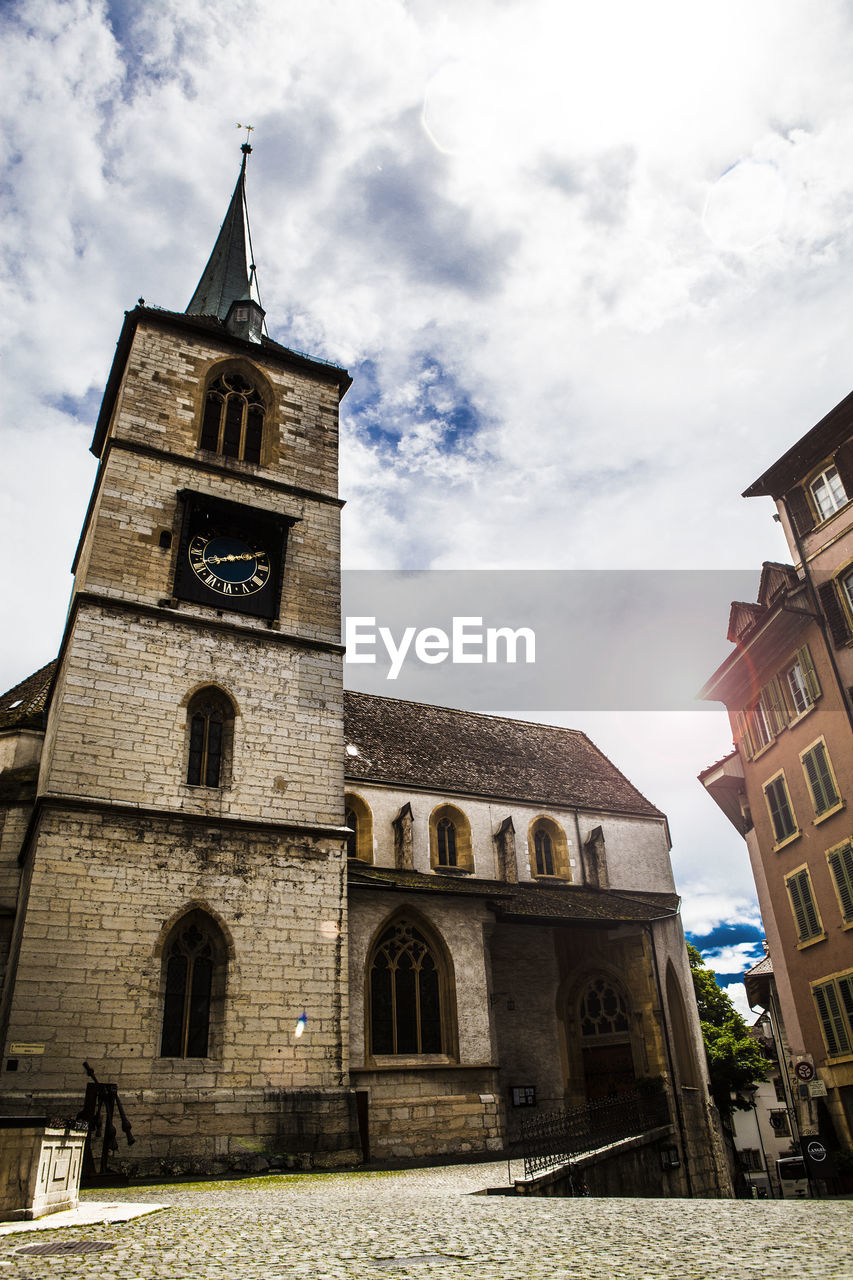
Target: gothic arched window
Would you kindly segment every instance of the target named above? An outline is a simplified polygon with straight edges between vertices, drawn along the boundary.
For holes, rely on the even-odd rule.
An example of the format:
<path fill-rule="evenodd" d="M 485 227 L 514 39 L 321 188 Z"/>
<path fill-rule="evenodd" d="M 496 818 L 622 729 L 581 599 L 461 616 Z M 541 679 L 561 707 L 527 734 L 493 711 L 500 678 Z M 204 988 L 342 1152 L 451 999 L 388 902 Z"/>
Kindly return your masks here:
<path fill-rule="evenodd" d="M 528 831 L 528 846 L 531 872 L 534 878 L 545 877 L 556 877 L 567 880 L 571 878 L 571 870 L 569 850 L 566 836 L 561 826 L 553 819 L 546 816 L 539 816 L 531 825 Z"/>
<path fill-rule="evenodd" d="M 624 997 L 608 979 L 601 977 L 593 980 L 582 995 L 579 1006 L 581 1033 L 583 1038 L 622 1035 L 629 1033 L 628 1008 Z"/>
<path fill-rule="evenodd" d="M 345 798 L 345 825 L 350 828 L 350 833 L 347 837 L 347 857 L 369 863 L 373 863 L 373 822 L 370 807 L 360 796 L 354 793 L 346 793 Z"/>
<path fill-rule="evenodd" d="M 238 372 L 227 372 L 220 375 L 209 387 L 205 400 L 199 446 L 232 458 L 258 464 L 261 459 L 264 419 L 264 402 L 258 390 Z"/>
<path fill-rule="evenodd" d="M 199 691 L 190 702 L 188 709 L 189 742 L 187 772 L 187 785 L 219 788 L 226 784 L 233 732 L 233 708 L 227 697 L 220 691 L 211 687 Z"/>
<path fill-rule="evenodd" d="M 409 918 L 399 918 L 382 932 L 375 943 L 369 967 L 370 1033 L 370 1052 L 375 1055 L 420 1054 L 448 1053 L 446 1023 L 446 983 L 438 948 L 430 943 L 422 931 Z"/>
<path fill-rule="evenodd" d="M 437 869 L 454 869 L 469 872 L 474 870 L 473 848 L 470 825 L 464 813 L 453 805 L 446 804 L 438 807 L 430 816 L 430 851 L 431 865 Z"/>
<path fill-rule="evenodd" d="M 224 994 L 225 954 L 220 932 L 214 922 L 201 911 L 195 911 L 182 918 L 171 932 L 164 949 L 164 997 L 160 1056 L 175 1058 L 203 1058 L 208 1056 L 213 1007 L 216 1000 Z"/>

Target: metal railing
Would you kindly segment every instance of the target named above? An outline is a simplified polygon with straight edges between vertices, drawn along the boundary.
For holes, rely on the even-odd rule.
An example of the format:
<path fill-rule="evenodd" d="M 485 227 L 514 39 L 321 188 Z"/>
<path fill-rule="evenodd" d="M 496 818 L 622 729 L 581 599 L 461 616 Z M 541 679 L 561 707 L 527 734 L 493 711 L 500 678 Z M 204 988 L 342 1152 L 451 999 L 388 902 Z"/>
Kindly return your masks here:
<path fill-rule="evenodd" d="M 569 1163 L 577 1156 L 622 1139 L 638 1135 L 670 1122 L 667 1100 L 663 1093 L 648 1095 L 629 1093 L 575 1107 L 546 1112 L 523 1119 L 520 1144 L 523 1154 L 525 1180 Z"/>

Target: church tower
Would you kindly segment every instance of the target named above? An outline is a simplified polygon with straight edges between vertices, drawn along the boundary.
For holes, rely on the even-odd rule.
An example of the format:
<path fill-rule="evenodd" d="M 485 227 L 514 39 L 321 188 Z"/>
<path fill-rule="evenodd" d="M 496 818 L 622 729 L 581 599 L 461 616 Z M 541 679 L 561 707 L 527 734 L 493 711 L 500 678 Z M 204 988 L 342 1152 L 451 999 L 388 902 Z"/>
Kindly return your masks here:
<path fill-rule="evenodd" d="M 84 1061 L 118 1087 L 138 1138 L 133 1161 L 163 1167 L 191 1160 L 199 1167 L 248 1167 L 260 1156 L 309 1158 L 326 1163 L 353 1158 L 355 1123 L 348 1086 L 342 684 L 339 581 L 338 406 L 351 381 L 343 370 L 295 353 L 266 337 L 246 216 L 246 143 L 240 174 L 213 252 L 185 314 L 140 304 L 125 317 L 91 447 L 100 464 L 73 567 L 74 589 L 50 699 L 35 805 L 20 857 L 21 882 L 0 1026 L 4 1041 L 2 1099 L 5 1108 L 74 1115 L 85 1089 Z"/>

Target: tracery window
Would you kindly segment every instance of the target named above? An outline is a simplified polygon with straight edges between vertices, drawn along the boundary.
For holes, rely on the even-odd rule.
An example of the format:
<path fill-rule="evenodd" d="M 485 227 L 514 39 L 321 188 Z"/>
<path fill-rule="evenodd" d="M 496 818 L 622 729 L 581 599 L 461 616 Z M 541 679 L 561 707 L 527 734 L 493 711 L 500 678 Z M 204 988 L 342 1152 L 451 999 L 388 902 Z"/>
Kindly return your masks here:
<path fill-rule="evenodd" d="M 216 986 L 224 987 L 224 951 L 215 923 L 201 912 L 193 912 L 178 923 L 165 947 L 164 998 L 160 1057 L 201 1058 L 209 1056 L 209 1043 L 212 1007 Z"/>
<path fill-rule="evenodd" d="M 548 816 L 540 816 L 531 823 L 528 832 L 528 847 L 530 870 L 533 878 L 555 877 L 567 880 L 571 879 L 571 866 L 568 842 L 564 831 L 558 822 Z"/>
<path fill-rule="evenodd" d="M 429 824 L 430 856 L 431 865 L 434 869 L 461 872 L 474 872 L 474 862 L 472 837 L 470 824 L 465 814 L 454 805 L 444 804 L 435 809 L 430 816 Z"/>
<path fill-rule="evenodd" d="M 617 989 L 604 977 L 598 977 L 591 982 L 582 996 L 579 1005 L 581 1032 L 582 1036 L 586 1038 L 629 1032 L 628 1010 L 625 999 Z"/>
<path fill-rule="evenodd" d="M 214 451 L 231 458 L 253 463 L 260 463 L 264 421 L 264 402 L 258 390 L 238 372 L 228 372 L 220 375 L 209 388 L 205 400 L 200 441 L 200 447 Z"/>
<path fill-rule="evenodd" d="M 226 758 L 230 751 L 233 726 L 233 708 L 226 696 L 213 687 L 201 690 L 191 701 L 188 709 L 189 741 L 187 772 L 187 782 L 189 786 L 219 787 L 224 785 L 227 779 Z"/>
<path fill-rule="evenodd" d="M 370 1032 L 371 1052 L 375 1055 L 420 1054 L 439 1054 L 447 1051 L 443 1026 L 442 972 L 439 956 L 422 932 L 411 920 L 404 917 L 396 920 L 380 934 L 375 945 L 370 966 Z"/>

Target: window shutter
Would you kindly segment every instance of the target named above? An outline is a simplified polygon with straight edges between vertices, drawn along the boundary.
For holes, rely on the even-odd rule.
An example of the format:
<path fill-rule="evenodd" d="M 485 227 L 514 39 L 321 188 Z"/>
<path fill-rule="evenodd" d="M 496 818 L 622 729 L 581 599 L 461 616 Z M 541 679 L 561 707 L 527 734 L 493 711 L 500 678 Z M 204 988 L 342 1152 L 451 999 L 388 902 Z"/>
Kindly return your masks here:
<path fill-rule="evenodd" d="M 849 1023 L 853 1027 L 853 977 L 848 976 L 838 979 L 838 985 L 842 1002 Z"/>
<path fill-rule="evenodd" d="M 785 501 L 789 515 L 797 533 L 802 536 L 814 528 L 815 518 L 805 491 L 802 487 L 797 487 L 789 492 L 785 497 Z"/>
<path fill-rule="evenodd" d="M 806 644 L 797 652 L 797 660 L 801 669 L 808 694 L 814 703 L 820 698 L 822 691 L 812 659 L 809 648 Z"/>
<path fill-rule="evenodd" d="M 853 439 L 846 441 L 836 452 L 834 462 L 845 491 L 848 500 L 853 499 Z"/>
<path fill-rule="evenodd" d="M 754 750 L 746 716 L 743 712 L 736 713 L 736 721 L 738 740 L 738 745 L 743 751 L 748 760 L 752 760 L 754 755 Z"/>
<path fill-rule="evenodd" d="M 787 885 L 796 921 L 799 941 L 805 941 L 815 937 L 822 932 L 807 870 L 803 870 L 788 879 Z"/>
<path fill-rule="evenodd" d="M 830 1056 L 836 1056 L 849 1052 L 851 1047 L 834 983 L 830 981 L 814 989 L 814 996 L 822 1025 L 824 1035 Z"/>
<path fill-rule="evenodd" d="M 822 814 L 837 804 L 839 799 L 829 767 L 826 751 L 822 743 L 818 743 L 813 749 L 803 756 L 803 765 L 812 793 L 816 814 Z"/>
<path fill-rule="evenodd" d="M 832 581 L 828 581 L 820 585 L 817 589 L 823 611 L 827 621 L 833 641 L 836 647 L 844 645 L 849 638 L 850 634 L 846 617 Z"/>
<path fill-rule="evenodd" d="M 828 855 L 829 864 L 835 880 L 841 906 L 842 914 L 845 923 L 853 922 L 853 845 L 849 845 Z"/>
<path fill-rule="evenodd" d="M 773 734 L 777 735 L 784 729 L 788 721 L 787 710 L 779 678 L 774 676 L 762 692 L 762 697 Z"/>

